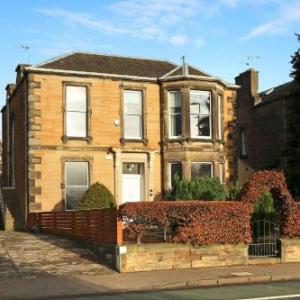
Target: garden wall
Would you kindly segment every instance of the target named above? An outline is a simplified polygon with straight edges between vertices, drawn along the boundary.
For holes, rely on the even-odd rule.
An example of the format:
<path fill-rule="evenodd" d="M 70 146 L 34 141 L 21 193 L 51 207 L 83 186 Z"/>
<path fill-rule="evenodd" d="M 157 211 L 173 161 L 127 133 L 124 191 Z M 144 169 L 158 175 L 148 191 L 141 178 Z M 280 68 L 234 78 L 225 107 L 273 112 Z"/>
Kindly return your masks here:
<path fill-rule="evenodd" d="M 117 249 L 118 253 L 117 258 L 117 270 L 120 272 L 127 272 L 148 271 L 157 270 L 180 269 L 223 266 L 244 265 L 248 263 L 248 246 L 245 244 L 229 245 L 213 245 L 196 247 L 191 245 L 185 244 L 161 243 L 150 244 L 136 245 L 138 244 L 118 246 Z"/>

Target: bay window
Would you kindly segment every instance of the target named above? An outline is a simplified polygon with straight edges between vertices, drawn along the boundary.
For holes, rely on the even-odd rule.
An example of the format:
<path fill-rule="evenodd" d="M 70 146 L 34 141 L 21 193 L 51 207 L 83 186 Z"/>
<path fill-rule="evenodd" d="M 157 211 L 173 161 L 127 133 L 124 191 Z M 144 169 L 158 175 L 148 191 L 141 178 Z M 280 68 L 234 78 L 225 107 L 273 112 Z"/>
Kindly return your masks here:
<path fill-rule="evenodd" d="M 174 184 L 174 180 L 175 176 L 178 176 L 181 180 L 182 176 L 182 166 L 181 162 L 171 162 L 173 163 L 169 163 L 170 169 L 170 187 L 172 188 Z"/>
<path fill-rule="evenodd" d="M 208 139 L 211 138 L 211 94 L 209 91 L 191 90 L 190 93 L 190 130 L 192 138 L 204 138 Z"/>
<path fill-rule="evenodd" d="M 198 177 L 206 176 L 207 177 L 212 177 L 213 175 L 213 166 L 211 162 L 193 162 L 191 168 L 191 178 L 194 179 Z"/>
<path fill-rule="evenodd" d="M 168 92 L 169 112 L 169 137 L 172 138 L 180 137 L 182 134 L 182 105 L 181 94 L 179 90 L 175 90 L 177 91 L 170 91 Z"/>

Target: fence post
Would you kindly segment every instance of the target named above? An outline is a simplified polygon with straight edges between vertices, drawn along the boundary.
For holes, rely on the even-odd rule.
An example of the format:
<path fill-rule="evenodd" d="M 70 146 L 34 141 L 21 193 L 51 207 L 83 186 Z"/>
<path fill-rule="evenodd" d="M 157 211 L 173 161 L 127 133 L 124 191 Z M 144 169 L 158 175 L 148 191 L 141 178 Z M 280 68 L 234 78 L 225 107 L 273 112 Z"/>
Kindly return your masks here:
<path fill-rule="evenodd" d="M 56 233 L 57 227 L 57 215 L 55 211 L 54 214 L 54 229 Z"/>
<path fill-rule="evenodd" d="M 118 212 L 118 208 L 115 209 L 116 215 L 115 213 L 116 229 L 115 227 L 116 233 L 116 244 L 119 245 L 123 243 L 123 224 L 122 220 L 119 219 Z"/>

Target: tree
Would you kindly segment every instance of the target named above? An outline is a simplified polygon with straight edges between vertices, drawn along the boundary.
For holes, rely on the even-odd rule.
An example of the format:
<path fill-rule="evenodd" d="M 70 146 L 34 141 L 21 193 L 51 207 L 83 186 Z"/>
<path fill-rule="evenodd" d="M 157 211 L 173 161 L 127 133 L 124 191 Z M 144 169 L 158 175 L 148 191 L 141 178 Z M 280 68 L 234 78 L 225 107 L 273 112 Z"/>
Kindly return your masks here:
<path fill-rule="evenodd" d="M 296 94 L 296 98 L 291 105 L 291 112 L 289 118 L 289 139 L 286 152 L 287 160 L 287 166 L 286 175 L 289 188 L 293 195 L 300 195 L 300 47 L 292 56 L 291 62 L 292 66 L 292 70 L 290 74 L 294 81 L 297 87 Z M 300 43 L 300 34 L 296 34 L 297 39 Z"/>

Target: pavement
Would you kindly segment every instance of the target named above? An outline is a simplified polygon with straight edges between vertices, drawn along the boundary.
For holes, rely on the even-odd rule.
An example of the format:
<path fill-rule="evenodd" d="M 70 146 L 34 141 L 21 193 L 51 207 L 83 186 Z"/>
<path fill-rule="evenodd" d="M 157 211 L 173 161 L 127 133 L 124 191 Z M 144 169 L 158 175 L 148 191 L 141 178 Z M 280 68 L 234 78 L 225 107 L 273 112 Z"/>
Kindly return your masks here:
<path fill-rule="evenodd" d="M 267 264 L 243 266 L 221 267 L 158 271 L 131 273 L 118 273 L 101 264 L 89 250 L 83 248 L 76 242 L 68 239 L 41 234 L 37 235 L 16 232 L 10 233 L 0 232 L 0 299 L 57 299 L 61 297 L 80 295 L 81 296 L 122 293 L 141 291 L 166 290 L 242 284 L 263 283 L 268 283 L 280 281 L 287 281 L 300 280 L 300 263 L 272 264 Z"/>

